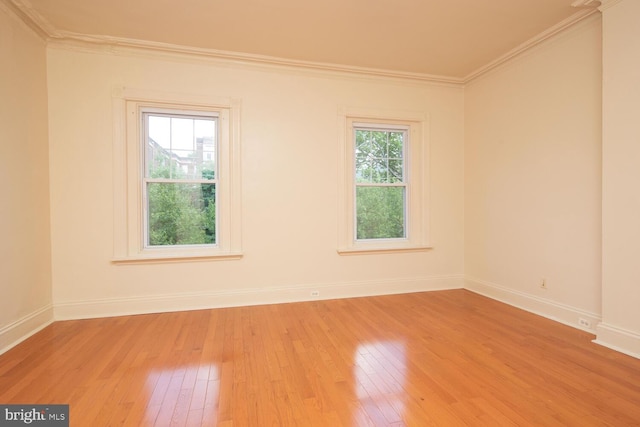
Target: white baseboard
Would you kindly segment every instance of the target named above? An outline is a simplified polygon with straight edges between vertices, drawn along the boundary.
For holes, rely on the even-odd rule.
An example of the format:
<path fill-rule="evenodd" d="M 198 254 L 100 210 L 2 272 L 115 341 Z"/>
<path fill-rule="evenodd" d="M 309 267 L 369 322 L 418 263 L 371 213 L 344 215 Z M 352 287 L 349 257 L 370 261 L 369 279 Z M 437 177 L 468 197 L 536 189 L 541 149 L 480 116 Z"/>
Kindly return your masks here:
<path fill-rule="evenodd" d="M 229 291 L 147 296 L 64 302 L 46 306 L 0 329 L 0 354 L 4 353 L 50 324 L 55 320 L 62 320 L 92 318 L 151 313 L 256 305 L 371 296 L 466 288 L 471 291 L 573 327 L 597 334 L 596 343 L 636 358 L 640 358 L 640 335 L 602 322 L 600 315 L 504 287 L 493 283 L 459 275 L 447 275 L 408 279 L 308 285 Z M 587 320 L 593 326 L 587 329 L 577 323 L 580 318 Z M 318 296 L 311 296 L 314 291 L 320 292 Z"/>
<path fill-rule="evenodd" d="M 640 359 L 640 334 L 620 328 L 604 323 L 600 323 L 597 327 L 597 337 L 593 342 L 633 357 Z"/>
<path fill-rule="evenodd" d="M 52 323 L 54 320 L 54 312 L 52 304 L 48 305 L 25 316 L 4 327 L 0 328 L 0 354 L 4 353 Z"/>
<path fill-rule="evenodd" d="M 294 286 L 212 292 L 190 293 L 91 300 L 60 302 L 54 303 L 54 315 L 56 320 L 66 320 L 164 312 L 243 306 L 307 301 L 395 294 L 463 288 L 464 278 L 462 274 L 405 279 L 325 284 L 311 284 Z M 320 292 L 318 296 L 311 296 L 314 291 Z"/>
<path fill-rule="evenodd" d="M 601 322 L 601 315 L 589 312 L 567 305 L 511 289 L 490 282 L 468 277 L 465 277 L 465 289 L 469 290 L 527 311 L 564 324 L 579 329 L 595 334 L 597 325 Z M 586 327 L 579 324 L 579 319 L 583 319 L 589 322 L 590 327 Z"/>

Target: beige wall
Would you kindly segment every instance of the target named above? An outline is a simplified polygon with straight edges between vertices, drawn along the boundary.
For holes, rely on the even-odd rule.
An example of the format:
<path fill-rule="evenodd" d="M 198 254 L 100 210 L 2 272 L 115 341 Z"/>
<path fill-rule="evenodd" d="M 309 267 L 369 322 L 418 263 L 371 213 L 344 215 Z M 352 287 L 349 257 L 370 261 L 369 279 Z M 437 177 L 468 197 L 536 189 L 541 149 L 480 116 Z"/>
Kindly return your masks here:
<path fill-rule="evenodd" d="M 53 286 L 57 317 L 62 318 L 212 306 L 310 299 L 310 290 L 319 290 L 322 298 L 463 286 L 463 89 L 459 87 L 342 76 L 302 71 L 290 71 L 141 54 L 112 54 L 99 51 L 86 52 L 53 46 L 48 50 L 51 163 Z M 241 98 L 243 239 L 244 256 L 242 260 L 138 265 L 112 265 L 113 250 L 113 143 L 112 90 L 122 87 L 153 91 Z M 411 111 L 430 115 L 430 219 L 433 250 L 415 253 L 342 256 L 337 254 L 337 220 L 338 110 L 339 106 Z"/>
<path fill-rule="evenodd" d="M 0 207 L 0 351 L 52 319 L 51 292 L 48 162 L 46 60 L 44 43 L 0 2 L 0 192 L 2 199 Z"/>
<path fill-rule="evenodd" d="M 608 8 L 603 7 L 603 213 L 602 254 L 603 322 L 598 329 L 598 342 L 640 357 L 640 252 L 638 245 L 640 236 L 640 2 L 633 0 L 623 0 Z"/>
<path fill-rule="evenodd" d="M 601 305 L 600 270 L 601 136 L 601 22 L 598 16 L 581 23 L 468 85 L 465 92 L 465 274 L 469 288 L 575 326 L 580 318 L 590 321 L 592 330 L 599 320 Z M 539 286 L 544 277 L 547 287 L 546 291 Z"/>

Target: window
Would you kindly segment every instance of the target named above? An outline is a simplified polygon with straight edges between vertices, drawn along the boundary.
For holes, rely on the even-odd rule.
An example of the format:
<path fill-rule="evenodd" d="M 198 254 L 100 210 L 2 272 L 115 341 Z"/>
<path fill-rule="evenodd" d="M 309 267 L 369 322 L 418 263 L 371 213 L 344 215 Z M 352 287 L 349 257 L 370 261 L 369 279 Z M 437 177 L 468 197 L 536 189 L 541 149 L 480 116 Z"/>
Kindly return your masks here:
<path fill-rule="evenodd" d="M 144 175 L 142 182 L 143 204 L 145 225 L 144 230 L 144 239 L 145 247 L 179 245 L 216 245 L 217 217 L 216 213 L 217 200 L 216 196 L 217 174 L 215 159 L 218 141 L 217 130 L 217 115 L 193 113 L 189 114 L 160 110 L 142 110 L 142 119 L 144 132 L 143 141 L 145 146 Z"/>
<path fill-rule="evenodd" d="M 395 127 L 353 123 L 353 128 L 355 164 L 354 170 L 355 176 L 356 240 L 383 239 L 406 239 L 406 229 L 407 183 L 405 171 L 404 147 L 408 136 L 408 126 Z"/>
<path fill-rule="evenodd" d="M 426 119 L 422 114 L 351 110 L 342 108 L 339 115 L 341 148 L 340 183 L 340 224 L 338 253 L 347 254 L 372 252 L 407 251 L 424 250 L 429 248 L 427 236 L 427 205 L 428 201 L 426 163 L 427 147 L 424 139 Z"/>
<path fill-rule="evenodd" d="M 240 258 L 240 226 L 239 101 L 235 100 L 155 94 L 127 89 L 114 94 L 114 110 L 116 121 L 114 136 L 114 184 L 115 188 L 114 223 L 115 231 L 114 262 L 172 261 L 215 258 Z"/>

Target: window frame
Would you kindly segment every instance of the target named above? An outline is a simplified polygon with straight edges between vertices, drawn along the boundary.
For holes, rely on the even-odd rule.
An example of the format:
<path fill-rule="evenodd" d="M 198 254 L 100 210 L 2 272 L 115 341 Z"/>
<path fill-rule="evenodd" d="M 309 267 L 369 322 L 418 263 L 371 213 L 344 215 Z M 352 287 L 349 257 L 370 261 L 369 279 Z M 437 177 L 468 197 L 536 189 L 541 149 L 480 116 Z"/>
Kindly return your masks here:
<path fill-rule="evenodd" d="M 339 147 L 339 176 L 338 195 L 339 199 L 338 238 L 338 253 L 342 255 L 425 251 L 433 248 L 429 242 L 428 211 L 429 200 L 428 183 L 428 143 L 427 139 L 428 115 L 423 113 L 340 107 L 338 113 Z M 356 189 L 355 131 L 366 127 L 385 130 L 406 129 L 407 139 L 403 145 L 405 195 L 405 238 L 357 239 Z"/>
<path fill-rule="evenodd" d="M 353 121 L 351 124 L 352 128 L 353 148 L 354 155 L 353 162 L 353 167 L 354 183 L 353 187 L 354 195 L 353 212 L 354 228 L 354 237 L 355 242 L 371 242 L 376 241 L 380 242 L 403 241 L 409 236 L 408 209 L 410 205 L 410 186 L 408 181 L 407 148 L 410 143 L 410 127 L 407 125 L 388 124 L 363 122 L 362 123 Z M 355 151 L 357 144 L 357 131 L 403 132 L 402 165 L 402 181 L 399 183 L 385 183 L 359 182 L 355 177 L 357 173 L 357 156 L 355 156 Z M 403 237 L 374 238 L 366 239 L 358 238 L 358 199 L 357 195 L 358 189 L 366 187 L 374 187 L 378 188 L 389 187 L 401 187 L 404 189 L 403 218 Z"/>
<path fill-rule="evenodd" d="M 150 244 L 149 227 L 149 210 L 148 183 L 166 184 L 181 183 L 212 184 L 218 187 L 219 179 L 219 175 L 218 160 L 215 164 L 214 178 L 209 180 L 192 178 L 182 179 L 171 178 L 167 179 L 152 178 L 148 176 L 148 169 L 149 167 L 146 148 L 147 142 L 150 137 L 149 132 L 149 116 L 162 116 L 170 118 L 207 119 L 214 119 L 216 122 L 215 147 L 214 152 L 217 159 L 219 151 L 220 131 L 220 118 L 218 112 L 208 111 L 193 111 L 158 108 L 140 108 L 141 128 L 141 147 L 142 167 L 141 190 L 142 194 L 143 242 L 144 249 L 166 248 L 168 247 L 177 248 L 212 248 L 218 246 L 217 232 L 216 235 L 216 242 L 212 244 L 199 244 L 167 245 L 163 246 Z M 219 230 L 219 215 L 218 190 L 215 195 L 216 221 L 214 229 Z"/>
<path fill-rule="evenodd" d="M 173 262 L 224 259 L 238 259 L 242 257 L 241 242 L 240 141 L 240 128 L 239 123 L 241 100 L 232 98 L 219 98 L 195 95 L 169 94 L 125 88 L 114 90 L 113 99 L 114 119 L 114 254 L 111 262 L 121 263 Z M 145 176 L 145 153 L 146 145 L 142 113 L 154 111 L 188 115 L 216 116 L 218 121 L 216 207 L 216 244 L 151 246 L 147 245 L 146 204 L 143 188 Z"/>

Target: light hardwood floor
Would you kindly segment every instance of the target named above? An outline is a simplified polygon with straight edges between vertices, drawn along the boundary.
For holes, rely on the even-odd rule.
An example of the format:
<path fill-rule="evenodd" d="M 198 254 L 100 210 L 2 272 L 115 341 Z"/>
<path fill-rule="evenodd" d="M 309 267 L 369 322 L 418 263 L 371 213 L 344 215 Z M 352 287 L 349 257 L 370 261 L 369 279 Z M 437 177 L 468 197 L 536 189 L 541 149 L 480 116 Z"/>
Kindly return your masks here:
<path fill-rule="evenodd" d="M 591 343 L 594 336 L 463 290 L 455 290 L 401 295 L 132 316 L 55 323 L 0 357 L 0 403 L 70 403 L 71 426 L 350 426 L 616 426 L 640 425 L 640 361 Z"/>

